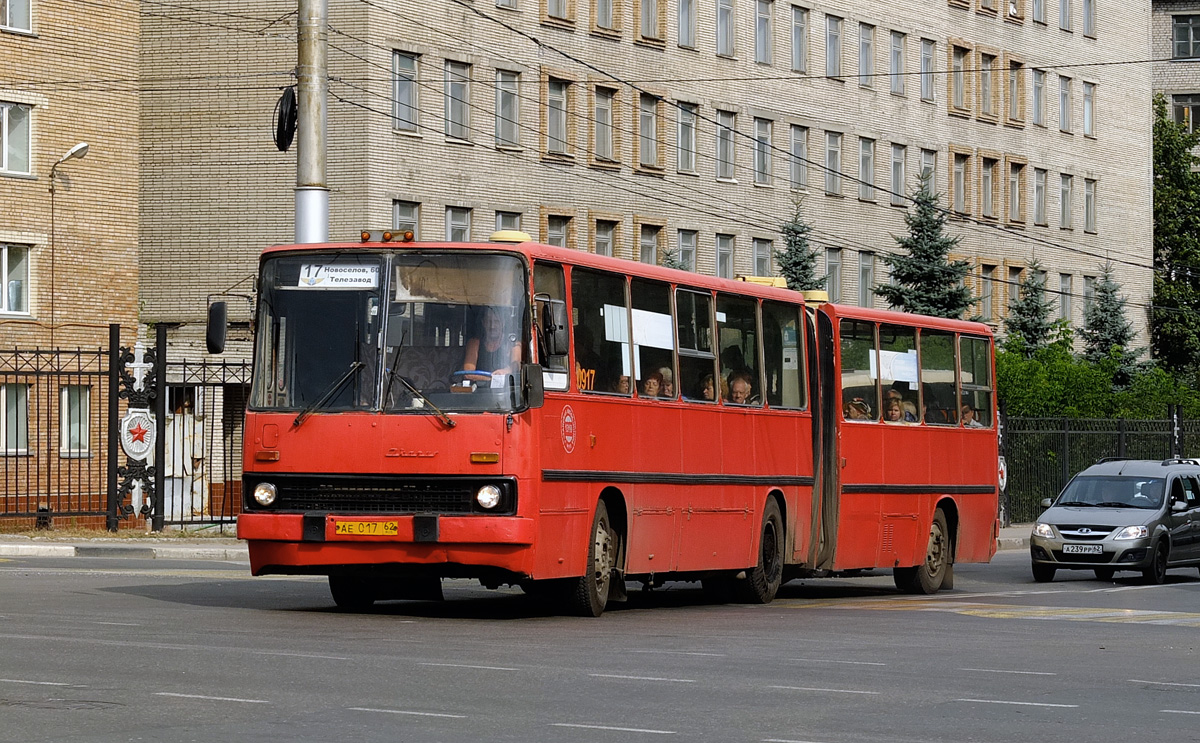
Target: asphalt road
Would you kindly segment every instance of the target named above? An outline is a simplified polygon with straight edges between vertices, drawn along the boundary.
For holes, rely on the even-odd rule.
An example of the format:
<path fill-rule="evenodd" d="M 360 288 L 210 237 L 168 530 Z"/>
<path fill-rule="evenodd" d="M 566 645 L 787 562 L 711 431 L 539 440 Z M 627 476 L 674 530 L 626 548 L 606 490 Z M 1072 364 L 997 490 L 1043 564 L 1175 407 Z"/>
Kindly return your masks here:
<path fill-rule="evenodd" d="M 707 605 L 692 584 L 670 584 L 592 620 L 552 616 L 518 592 L 489 592 L 465 582 L 448 582 L 443 603 L 393 602 L 361 615 L 334 611 L 324 580 L 300 578 L 251 578 L 245 564 L 131 559 L 21 558 L 0 561 L 0 741 L 379 741 L 432 742 L 523 741 L 620 743 L 664 740 L 729 742 L 1112 741 L 1131 737 L 1200 742 L 1200 572 L 1172 570 L 1165 586 L 1142 586 L 1133 573 L 1104 584 L 1085 573 L 1063 574 L 1052 584 L 1033 584 L 1025 552 L 1001 552 L 991 565 L 958 565 L 956 589 L 927 598 L 899 594 L 887 575 L 790 583 L 770 606 Z"/>

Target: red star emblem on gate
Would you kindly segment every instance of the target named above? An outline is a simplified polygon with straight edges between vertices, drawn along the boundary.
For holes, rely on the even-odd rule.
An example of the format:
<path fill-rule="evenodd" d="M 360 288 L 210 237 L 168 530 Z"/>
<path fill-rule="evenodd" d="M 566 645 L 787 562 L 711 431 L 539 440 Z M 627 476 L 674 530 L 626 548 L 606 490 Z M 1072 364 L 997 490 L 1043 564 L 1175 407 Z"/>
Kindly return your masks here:
<path fill-rule="evenodd" d="M 146 434 L 149 433 L 149 429 L 143 428 L 139 422 L 134 428 L 129 429 L 129 433 L 131 437 L 132 441 L 143 442 L 144 444 Z"/>

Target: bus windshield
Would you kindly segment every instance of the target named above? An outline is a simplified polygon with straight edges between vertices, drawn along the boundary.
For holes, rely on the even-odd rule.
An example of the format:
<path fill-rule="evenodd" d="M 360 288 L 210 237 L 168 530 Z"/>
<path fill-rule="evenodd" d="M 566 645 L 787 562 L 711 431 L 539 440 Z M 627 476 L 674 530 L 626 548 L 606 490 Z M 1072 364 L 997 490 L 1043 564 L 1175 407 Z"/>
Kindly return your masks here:
<path fill-rule="evenodd" d="M 430 414 L 436 411 L 510 411 L 523 406 L 520 371 L 529 346 L 525 269 L 516 256 L 479 253 L 396 253 L 350 253 L 271 257 L 263 264 L 252 407 L 269 410 L 338 411 L 361 409 Z"/>

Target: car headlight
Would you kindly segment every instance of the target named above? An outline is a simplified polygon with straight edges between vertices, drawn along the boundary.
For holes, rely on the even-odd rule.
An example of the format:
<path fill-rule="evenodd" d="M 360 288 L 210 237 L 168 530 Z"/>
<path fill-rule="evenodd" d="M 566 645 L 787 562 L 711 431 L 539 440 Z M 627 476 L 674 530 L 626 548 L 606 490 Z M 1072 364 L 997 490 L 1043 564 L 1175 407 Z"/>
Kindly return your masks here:
<path fill-rule="evenodd" d="M 253 497 L 256 502 L 263 506 L 269 506 L 276 500 L 277 494 L 277 487 L 271 483 L 264 482 L 256 485 L 253 492 Z"/>
<path fill-rule="evenodd" d="M 478 504 L 485 509 L 491 509 L 496 507 L 500 502 L 502 495 L 501 489 L 495 485 L 490 484 L 480 487 L 475 496 Z"/>
<path fill-rule="evenodd" d="M 1119 530 L 1114 536 L 1114 540 L 1130 540 L 1149 537 L 1149 529 L 1142 524 L 1137 526 L 1129 526 Z"/>
<path fill-rule="evenodd" d="M 1052 528 L 1049 524 L 1039 522 L 1034 525 L 1033 534 L 1036 536 L 1047 538 L 1054 538 L 1055 534 Z"/>

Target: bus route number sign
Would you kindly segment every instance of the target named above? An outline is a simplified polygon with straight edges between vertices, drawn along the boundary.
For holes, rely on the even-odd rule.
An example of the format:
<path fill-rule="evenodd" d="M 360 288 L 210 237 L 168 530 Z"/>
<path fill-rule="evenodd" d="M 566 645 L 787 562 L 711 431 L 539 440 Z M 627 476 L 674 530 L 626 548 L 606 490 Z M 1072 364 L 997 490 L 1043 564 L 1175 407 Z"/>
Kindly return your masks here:
<path fill-rule="evenodd" d="M 365 536 L 398 536 L 398 521 L 335 521 L 335 534 L 340 535 Z"/>

